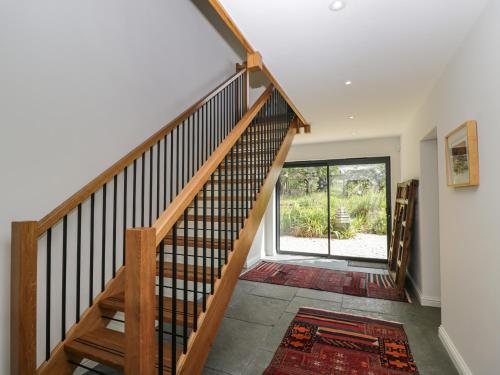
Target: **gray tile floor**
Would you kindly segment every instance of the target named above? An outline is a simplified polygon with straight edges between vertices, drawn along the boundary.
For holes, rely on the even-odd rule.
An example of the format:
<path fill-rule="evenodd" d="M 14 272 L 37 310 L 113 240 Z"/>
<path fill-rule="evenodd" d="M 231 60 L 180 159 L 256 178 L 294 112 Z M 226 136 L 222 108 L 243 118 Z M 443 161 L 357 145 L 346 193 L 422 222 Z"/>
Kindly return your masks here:
<path fill-rule="evenodd" d="M 458 374 L 438 337 L 438 329 L 440 322 L 440 309 L 405 303 L 358 297 L 298 288 L 245 281 L 239 280 L 206 364 L 203 375 L 240 375 L 261 374 L 269 364 L 285 333 L 289 324 L 300 307 L 314 307 L 394 321 L 402 322 L 408 335 L 411 348 L 421 375 L 454 375 Z M 279 261 L 296 262 L 303 264 L 339 269 L 359 270 L 375 272 L 380 270 L 347 266 L 347 262 L 306 259 L 298 260 L 294 258 L 288 259 L 281 257 Z"/>
<path fill-rule="evenodd" d="M 334 293 L 245 281 L 239 280 L 220 327 L 213 347 L 209 355 L 203 375 L 260 375 L 269 364 L 289 325 L 300 307 L 313 307 L 361 315 L 403 323 L 407 334 L 412 351 L 421 375 L 454 375 L 458 374 L 438 337 L 438 329 L 440 322 L 440 309 L 421 306 L 415 303 L 412 304 L 344 295 Z M 368 268 L 368 264 L 363 263 L 354 267 L 347 262 L 309 257 L 285 256 L 276 256 L 269 260 L 335 269 L 371 272 L 385 272 L 384 270 Z M 99 369 L 107 374 L 117 374 L 115 372 Z"/>

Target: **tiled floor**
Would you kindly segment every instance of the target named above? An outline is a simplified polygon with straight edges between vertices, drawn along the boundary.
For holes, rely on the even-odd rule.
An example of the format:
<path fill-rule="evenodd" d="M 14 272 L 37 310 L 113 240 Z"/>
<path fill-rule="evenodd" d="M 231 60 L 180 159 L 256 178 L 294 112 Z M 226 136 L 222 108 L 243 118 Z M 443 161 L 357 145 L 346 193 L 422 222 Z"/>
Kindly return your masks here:
<path fill-rule="evenodd" d="M 236 287 L 203 372 L 204 375 L 254 375 L 261 374 L 270 362 L 290 323 L 300 307 L 314 307 L 394 321 L 402 322 L 407 333 L 412 351 L 421 375 L 458 375 L 437 335 L 440 319 L 440 309 L 420 306 L 416 304 L 412 304 L 351 296 L 313 290 L 244 281 L 239 281 Z M 350 267 L 346 261 L 339 261 L 309 257 L 285 256 L 278 256 L 269 259 L 312 266 L 335 269 L 371 272 L 387 272 L 381 269 L 367 268 L 367 264 L 358 264 L 365 267 Z M 116 373 L 103 371 L 108 374 Z"/>
<path fill-rule="evenodd" d="M 458 374 L 436 334 L 440 323 L 440 309 L 418 306 L 420 305 L 349 296 L 326 292 L 245 281 L 239 281 L 237 285 L 205 367 L 203 375 L 240 375 L 261 374 L 270 362 L 289 324 L 301 306 L 315 307 L 394 321 L 402 322 L 408 335 L 411 348 L 421 375 L 454 375 Z M 378 270 L 355 267 L 349 267 L 346 262 L 315 260 L 311 258 L 300 260 L 301 264 L 339 269 L 345 269 L 377 272 Z M 296 262 L 292 259 L 281 257 L 280 261 Z"/>

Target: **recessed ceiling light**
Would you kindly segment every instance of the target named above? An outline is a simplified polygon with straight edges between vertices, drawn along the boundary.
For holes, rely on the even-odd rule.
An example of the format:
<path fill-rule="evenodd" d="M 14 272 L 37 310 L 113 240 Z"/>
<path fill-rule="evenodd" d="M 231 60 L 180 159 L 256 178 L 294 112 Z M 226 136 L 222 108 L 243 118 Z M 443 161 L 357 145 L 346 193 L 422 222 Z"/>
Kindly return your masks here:
<path fill-rule="evenodd" d="M 329 5 L 329 9 L 332 11 L 339 11 L 345 8 L 346 4 L 345 1 L 341 0 L 335 0 Z"/>
<path fill-rule="evenodd" d="M 352 120 L 356 117 L 352 115 L 348 117 L 348 118 Z"/>
<path fill-rule="evenodd" d="M 351 85 L 352 83 L 352 81 L 345 81 L 345 85 Z"/>

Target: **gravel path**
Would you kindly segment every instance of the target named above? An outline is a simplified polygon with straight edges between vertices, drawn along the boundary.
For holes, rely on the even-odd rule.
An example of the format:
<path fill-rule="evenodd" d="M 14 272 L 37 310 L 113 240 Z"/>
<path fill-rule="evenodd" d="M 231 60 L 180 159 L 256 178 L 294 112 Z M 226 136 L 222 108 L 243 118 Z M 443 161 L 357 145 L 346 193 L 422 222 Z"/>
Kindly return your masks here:
<path fill-rule="evenodd" d="M 367 234 L 358 234 L 355 238 L 351 239 L 343 240 L 332 239 L 331 248 L 333 256 L 343 256 L 365 258 L 369 258 L 386 259 L 387 255 L 387 237 L 383 235 Z M 287 236 L 280 237 L 280 247 L 282 251 L 304 252 L 314 254 L 328 254 L 328 240 L 324 238 L 302 238 Z"/>

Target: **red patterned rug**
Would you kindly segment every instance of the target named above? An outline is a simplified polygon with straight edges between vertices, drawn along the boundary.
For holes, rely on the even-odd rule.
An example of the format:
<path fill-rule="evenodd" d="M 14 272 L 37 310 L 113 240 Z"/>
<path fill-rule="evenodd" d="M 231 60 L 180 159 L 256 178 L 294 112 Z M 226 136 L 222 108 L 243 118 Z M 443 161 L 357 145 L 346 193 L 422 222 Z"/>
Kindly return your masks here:
<path fill-rule="evenodd" d="M 358 296 L 391 300 L 407 302 L 406 295 L 399 292 L 395 286 L 389 275 L 375 274 L 360 272 L 343 271 L 304 266 L 263 261 L 242 275 L 240 279 L 244 280 L 274 284 L 305 288 Z"/>
<path fill-rule="evenodd" d="M 417 368 L 412 356 L 405 332 L 401 324 L 352 315 L 307 308 L 301 308 L 289 327 L 270 365 L 263 375 L 385 375 L 418 374 Z"/>

